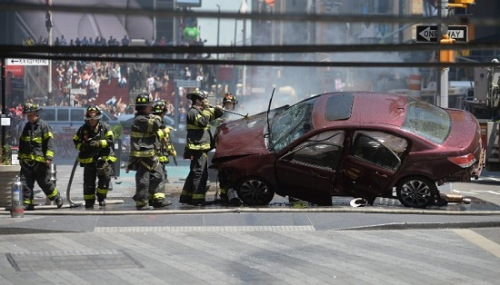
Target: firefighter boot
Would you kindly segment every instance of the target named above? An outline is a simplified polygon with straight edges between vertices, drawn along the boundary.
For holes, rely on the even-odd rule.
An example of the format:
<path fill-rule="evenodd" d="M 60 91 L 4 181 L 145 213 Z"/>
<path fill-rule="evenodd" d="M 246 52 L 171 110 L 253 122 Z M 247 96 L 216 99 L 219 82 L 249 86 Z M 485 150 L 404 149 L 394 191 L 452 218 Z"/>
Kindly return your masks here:
<path fill-rule="evenodd" d="M 35 207 L 33 203 L 24 203 L 23 205 L 25 210 L 30 211 L 35 210 Z"/>
<path fill-rule="evenodd" d="M 147 204 L 136 203 L 136 209 L 140 211 L 145 210 L 150 210 L 154 207 L 152 207 Z"/>
<path fill-rule="evenodd" d="M 222 188 L 221 186 L 220 191 L 220 197 L 221 201 L 223 204 L 227 204 L 229 201 L 228 195 L 227 192 L 228 192 L 226 188 Z"/>
<path fill-rule="evenodd" d="M 56 204 L 58 209 L 62 207 L 63 205 L 63 199 L 59 193 L 54 200 L 55 201 L 55 205 Z"/>
<path fill-rule="evenodd" d="M 94 206 L 95 200 L 85 200 L 85 208 L 88 209 L 92 209 Z"/>
<path fill-rule="evenodd" d="M 190 204 L 192 200 L 192 194 L 185 190 L 183 190 L 180 196 L 179 202 L 182 203 L 186 204 Z"/>
<path fill-rule="evenodd" d="M 106 203 L 104 199 L 99 199 L 99 201 L 98 202 L 100 207 L 105 207 L 106 205 Z"/>
<path fill-rule="evenodd" d="M 167 206 L 171 204 L 171 201 L 170 201 L 166 199 L 157 199 L 153 202 L 152 206 L 155 208 L 162 208 Z"/>

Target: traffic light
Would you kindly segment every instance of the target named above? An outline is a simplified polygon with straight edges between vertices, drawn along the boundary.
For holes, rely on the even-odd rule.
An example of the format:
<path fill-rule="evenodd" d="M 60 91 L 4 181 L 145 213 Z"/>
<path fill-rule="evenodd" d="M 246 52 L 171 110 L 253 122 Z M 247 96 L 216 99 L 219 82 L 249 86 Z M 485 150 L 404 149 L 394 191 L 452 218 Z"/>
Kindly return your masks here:
<path fill-rule="evenodd" d="M 455 62 L 455 51 L 453 50 L 440 50 L 440 62 L 443 63 L 450 63 Z M 440 40 L 440 44 L 444 45 L 445 44 L 451 44 L 455 43 L 455 39 L 451 38 L 447 35 L 443 35 L 442 39 Z"/>
<path fill-rule="evenodd" d="M 448 4 L 447 3 L 448 7 L 455 8 L 467 8 L 469 4 L 470 5 L 475 4 L 475 0 L 450 0 Z"/>

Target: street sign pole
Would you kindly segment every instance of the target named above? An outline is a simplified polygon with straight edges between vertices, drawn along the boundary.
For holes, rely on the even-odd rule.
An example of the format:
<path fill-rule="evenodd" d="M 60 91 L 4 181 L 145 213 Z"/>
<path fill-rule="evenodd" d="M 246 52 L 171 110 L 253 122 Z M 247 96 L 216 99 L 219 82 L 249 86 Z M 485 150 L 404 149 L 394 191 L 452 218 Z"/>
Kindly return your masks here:
<path fill-rule="evenodd" d="M 438 85 L 439 90 L 440 100 L 438 105 L 443 108 L 448 108 L 448 94 L 449 82 L 448 84 L 449 78 L 449 67 L 445 67 L 440 69 L 440 80 L 436 80 Z M 438 13 L 439 11 L 439 17 L 447 17 L 447 8 L 448 0 L 439 0 L 439 7 Z M 448 33 L 447 27 L 443 24 L 444 25 L 438 25 L 438 44 L 442 43 L 439 41 L 442 37 Z M 438 62 L 442 62 L 443 59 L 440 51 L 437 56 Z"/>
<path fill-rule="evenodd" d="M 2 94 L 1 101 L 1 116 L 6 115 L 7 115 L 7 111 L 8 109 L 6 105 L 6 67 L 5 69 L 6 64 L 6 60 L 3 56 L 2 59 L 0 73 L 1 71 L 1 90 Z M 6 133 L 5 131 L 5 127 L 2 126 L 1 129 L 0 154 L 4 156 L 5 137 Z"/>

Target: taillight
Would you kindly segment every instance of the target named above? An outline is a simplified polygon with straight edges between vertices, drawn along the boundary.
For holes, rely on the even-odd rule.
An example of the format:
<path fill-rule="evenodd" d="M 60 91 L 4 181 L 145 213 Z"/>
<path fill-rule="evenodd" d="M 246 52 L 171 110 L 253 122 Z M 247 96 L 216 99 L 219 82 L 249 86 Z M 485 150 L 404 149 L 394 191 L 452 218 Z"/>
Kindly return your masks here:
<path fill-rule="evenodd" d="M 447 159 L 453 163 L 463 168 L 466 168 L 472 165 L 477 161 L 473 154 L 471 153 L 469 153 L 469 154 L 461 156 L 455 157 L 448 157 Z"/>

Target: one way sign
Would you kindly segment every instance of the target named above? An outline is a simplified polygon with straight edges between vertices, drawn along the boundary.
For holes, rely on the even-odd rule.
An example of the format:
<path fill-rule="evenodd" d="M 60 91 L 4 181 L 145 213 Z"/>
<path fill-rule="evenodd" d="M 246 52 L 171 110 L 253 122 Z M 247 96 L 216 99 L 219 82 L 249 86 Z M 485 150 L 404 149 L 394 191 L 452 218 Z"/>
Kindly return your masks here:
<path fill-rule="evenodd" d="M 437 26 L 428 26 L 418 25 L 416 31 L 417 35 L 416 36 L 416 42 L 425 42 L 427 43 L 432 42 L 438 43 L 437 30 Z M 448 28 L 448 33 L 449 37 L 454 39 L 458 42 L 464 42 L 464 43 L 468 41 L 467 29 L 467 25 L 449 25 Z"/>

